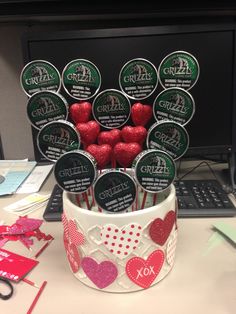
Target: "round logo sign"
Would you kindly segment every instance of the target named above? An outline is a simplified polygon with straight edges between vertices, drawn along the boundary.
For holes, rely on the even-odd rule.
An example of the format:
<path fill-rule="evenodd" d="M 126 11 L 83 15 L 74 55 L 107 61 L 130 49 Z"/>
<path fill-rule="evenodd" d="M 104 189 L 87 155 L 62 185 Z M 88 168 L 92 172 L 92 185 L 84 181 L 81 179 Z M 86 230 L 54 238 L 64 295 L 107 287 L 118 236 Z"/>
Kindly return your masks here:
<path fill-rule="evenodd" d="M 137 100 L 140 100 L 149 97 L 155 90 L 158 84 L 158 78 L 157 71 L 155 67 L 152 63 L 145 59 L 139 58 L 128 61 L 122 68 L 119 75 L 119 82 L 121 90 L 130 98 Z"/>
<path fill-rule="evenodd" d="M 69 95 L 74 98 L 80 100 L 85 100 L 93 97 L 98 91 L 101 85 L 101 76 L 99 71 L 97 67 L 91 62 L 87 60 L 81 59 L 76 59 L 67 64 L 63 70 L 62 75 L 62 83 L 64 88 Z"/>
<path fill-rule="evenodd" d="M 29 98 L 27 106 L 27 114 L 29 119 L 31 123 L 35 128 L 39 129 L 49 122 L 60 120 L 66 120 L 68 116 L 68 105 L 66 99 L 59 94 L 51 91 L 42 91 L 36 93 Z"/>
<path fill-rule="evenodd" d="M 194 56 L 187 52 L 183 51 L 176 51 L 166 56 L 162 61 L 159 66 L 158 73 L 160 82 L 163 88 L 179 87 L 188 90 L 194 86 L 197 81 L 199 76 L 200 70 L 198 62 Z"/>
<path fill-rule="evenodd" d="M 62 155 L 57 161 L 54 168 L 54 172 L 55 178 L 59 186 L 66 191 L 73 193 L 82 193 L 86 191 L 91 187 L 95 180 L 97 175 L 96 162 L 94 158 L 88 153 L 83 151 L 78 150 L 76 151 L 68 152 Z"/>
<path fill-rule="evenodd" d="M 97 122 L 102 126 L 109 129 L 118 128 L 125 124 L 129 118 L 131 109 L 130 101 L 121 91 L 113 89 L 107 89 L 98 94 L 94 100 L 92 105 L 92 109 L 93 115 Z"/>
<path fill-rule="evenodd" d="M 135 159 L 133 163 L 134 172 L 135 174 L 135 178 L 139 185 L 146 191 L 152 193 L 160 192 L 168 188 L 173 181 L 175 177 L 175 164 L 172 158 L 166 153 L 162 151 L 158 150 L 151 150 L 153 149 L 144 151 L 138 155 Z"/>
<path fill-rule="evenodd" d="M 175 160 L 181 157 L 185 153 L 188 148 L 189 144 L 189 137 L 187 132 L 185 128 L 181 125 L 175 122 L 171 121 L 161 121 L 163 122 L 156 123 L 150 128 L 147 137 L 147 147 L 151 149 L 157 149 L 162 150 L 166 152 Z"/>
<path fill-rule="evenodd" d="M 136 186 L 135 182 L 132 177 L 128 174 L 119 170 L 108 170 L 99 176 L 95 183 L 94 188 L 94 193 L 95 199 L 99 207 L 106 211 L 113 213 L 120 212 L 125 210 L 129 208 L 134 203 L 136 196 Z"/>
<path fill-rule="evenodd" d="M 37 92 L 42 91 L 48 90 L 58 92 L 61 86 L 61 80 L 59 71 L 57 70 L 55 66 L 48 62 L 43 60 L 36 60 L 28 63 L 23 69 L 21 73 L 20 80 L 23 91 L 29 96 L 30 96 Z"/>
<path fill-rule="evenodd" d="M 153 105 L 153 112 L 154 116 L 157 121 L 164 120 L 171 120 L 179 123 L 182 125 L 186 125 L 192 118 L 194 114 L 195 110 L 195 103 L 191 94 L 183 89 L 179 88 L 170 88 L 161 92 L 156 98 Z"/>
<path fill-rule="evenodd" d="M 40 130 L 37 137 L 37 144 L 40 151 L 45 158 L 51 161 L 55 161 L 59 159 L 61 155 L 69 151 L 75 150 L 79 148 L 80 144 L 80 139 L 79 134 L 76 130 L 74 126 L 70 123 L 66 121 L 54 121 L 47 124 L 43 127 Z"/>

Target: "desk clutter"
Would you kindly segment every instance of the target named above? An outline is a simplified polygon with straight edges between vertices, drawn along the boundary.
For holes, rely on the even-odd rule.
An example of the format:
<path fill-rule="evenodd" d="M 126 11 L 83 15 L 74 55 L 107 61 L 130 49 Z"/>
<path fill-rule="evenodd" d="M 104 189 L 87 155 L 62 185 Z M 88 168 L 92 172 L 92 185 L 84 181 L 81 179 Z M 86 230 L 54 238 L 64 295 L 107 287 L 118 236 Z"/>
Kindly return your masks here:
<path fill-rule="evenodd" d="M 177 205 L 175 188 L 173 184 L 176 172 L 175 161 L 183 156 L 189 145 L 189 137 L 185 126 L 193 118 L 195 110 L 195 102 L 189 91 L 197 82 L 200 71 L 198 62 L 193 55 L 185 51 L 174 51 L 164 57 L 158 68 L 149 60 L 142 58 L 127 60 L 120 70 L 119 79 L 120 90 L 111 88 L 100 91 L 102 84 L 102 76 L 98 67 L 89 60 L 81 59 L 73 60 L 66 64 L 61 74 L 54 65 L 45 60 L 33 60 L 23 68 L 20 79 L 22 88 L 28 97 L 27 110 L 28 119 L 37 133 L 37 147 L 44 158 L 55 163 L 54 173 L 57 184 L 63 191 L 63 208 L 62 221 L 64 229 L 63 241 L 71 270 L 80 281 L 89 286 L 100 290 L 114 292 L 129 292 L 148 288 L 163 279 L 173 267 L 177 238 Z M 147 100 L 156 90 L 159 83 L 163 90 L 158 94 L 152 104 Z M 68 97 L 79 102 L 68 103 Z M 93 99 L 91 104 L 88 99 Z"/>

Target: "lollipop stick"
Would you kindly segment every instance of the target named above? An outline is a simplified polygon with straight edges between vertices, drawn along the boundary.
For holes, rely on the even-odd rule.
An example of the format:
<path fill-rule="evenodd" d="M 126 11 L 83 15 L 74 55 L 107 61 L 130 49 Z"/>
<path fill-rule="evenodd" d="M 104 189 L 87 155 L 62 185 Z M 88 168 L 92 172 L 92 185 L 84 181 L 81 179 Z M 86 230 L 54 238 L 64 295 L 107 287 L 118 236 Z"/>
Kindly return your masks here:
<path fill-rule="evenodd" d="M 80 207 L 81 207 L 80 196 L 80 194 L 77 194 L 76 197 L 76 201 L 79 206 Z"/>
<path fill-rule="evenodd" d="M 156 205 L 157 199 L 157 194 L 156 192 L 153 196 L 153 206 Z"/>
<path fill-rule="evenodd" d="M 90 208 L 89 203 L 88 196 L 86 192 L 82 193 L 83 198 L 86 204 L 87 209 L 89 210 Z"/>
<path fill-rule="evenodd" d="M 144 193 L 142 203 L 141 208 L 142 210 L 145 206 L 147 196 L 147 192 L 145 190 Z"/>

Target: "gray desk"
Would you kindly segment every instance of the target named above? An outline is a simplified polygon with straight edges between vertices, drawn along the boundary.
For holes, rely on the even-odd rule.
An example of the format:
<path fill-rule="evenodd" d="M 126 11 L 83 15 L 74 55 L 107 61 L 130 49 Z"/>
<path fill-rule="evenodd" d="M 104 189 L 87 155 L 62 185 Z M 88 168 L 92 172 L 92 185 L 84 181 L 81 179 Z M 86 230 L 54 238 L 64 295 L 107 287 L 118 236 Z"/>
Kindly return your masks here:
<path fill-rule="evenodd" d="M 236 227 L 236 218 L 211 218 L 197 219 L 178 219 L 179 233 L 175 264 L 171 272 L 163 281 L 149 289 L 134 293 L 118 294 L 104 293 L 85 286 L 74 277 L 69 268 L 65 254 L 62 237 L 63 230 L 61 222 L 45 222 L 40 229 L 44 232 L 52 234 L 55 239 L 39 257 L 39 265 L 27 277 L 40 285 L 45 279 L 48 283 L 32 314 L 101 314 L 107 313 L 120 314 L 128 314 L 132 313 L 139 314 L 159 313 L 164 314 L 197 314 L 201 313 L 214 314 L 236 314 L 236 247 L 225 241 L 206 253 L 208 240 L 213 235 L 212 224 L 218 221 L 224 221 Z M 25 314 L 38 290 L 23 282 L 15 285 L 15 295 L 8 301 L 0 301 L 0 314 Z M 10 242 L 3 247 L 29 257 L 29 252 L 20 243 Z M 0 208 L 0 220 L 4 220 L 7 225 L 14 222 L 16 217 L 8 214 Z M 10 197 L 5 197 L 0 199 L 1 208 L 24 196 L 15 195 Z M 41 191 L 48 194 L 55 182 L 52 175 Z M 29 216 L 41 218 L 44 210 L 38 210 Z"/>

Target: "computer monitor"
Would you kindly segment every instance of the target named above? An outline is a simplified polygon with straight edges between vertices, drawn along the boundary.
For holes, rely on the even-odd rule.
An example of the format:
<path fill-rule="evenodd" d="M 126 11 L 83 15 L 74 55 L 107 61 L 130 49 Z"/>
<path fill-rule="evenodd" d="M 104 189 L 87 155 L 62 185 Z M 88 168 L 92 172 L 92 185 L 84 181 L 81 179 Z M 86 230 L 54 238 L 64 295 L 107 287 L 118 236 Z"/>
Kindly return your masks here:
<path fill-rule="evenodd" d="M 51 62 L 61 72 L 66 64 L 72 60 L 80 58 L 90 60 L 100 69 L 102 80 L 100 91 L 109 88 L 119 89 L 119 73 L 123 65 L 128 61 L 135 58 L 143 58 L 148 60 L 158 68 L 163 58 L 172 52 L 180 50 L 191 53 L 198 61 L 200 68 L 200 73 L 198 81 L 189 91 L 195 102 L 196 110 L 192 119 L 186 126 L 190 139 L 190 145 L 185 157 L 194 157 L 226 154 L 231 156 L 235 149 L 235 127 L 233 123 L 235 119 L 235 32 L 234 25 L 224 24 L 190 25 L 150 26 L 103 29 L 93 29 L 45 33 L 34 32 L 25 34 L 23 41 L 24 63 L 34 60 L 41 59 Z M 140 102 L 152 105 L 155 98 L 164 88 L 159 83 L 153 95 Z M 72 98 L 61 88 L 61 92 L 71 104 L 78 101 Z M 36 161 L 42 158 L 35 144 Z M 33 135 L 34 143 L 37 132 L 33 128 Z M 136 101 L 131 100 L 131 105 Z"/>

